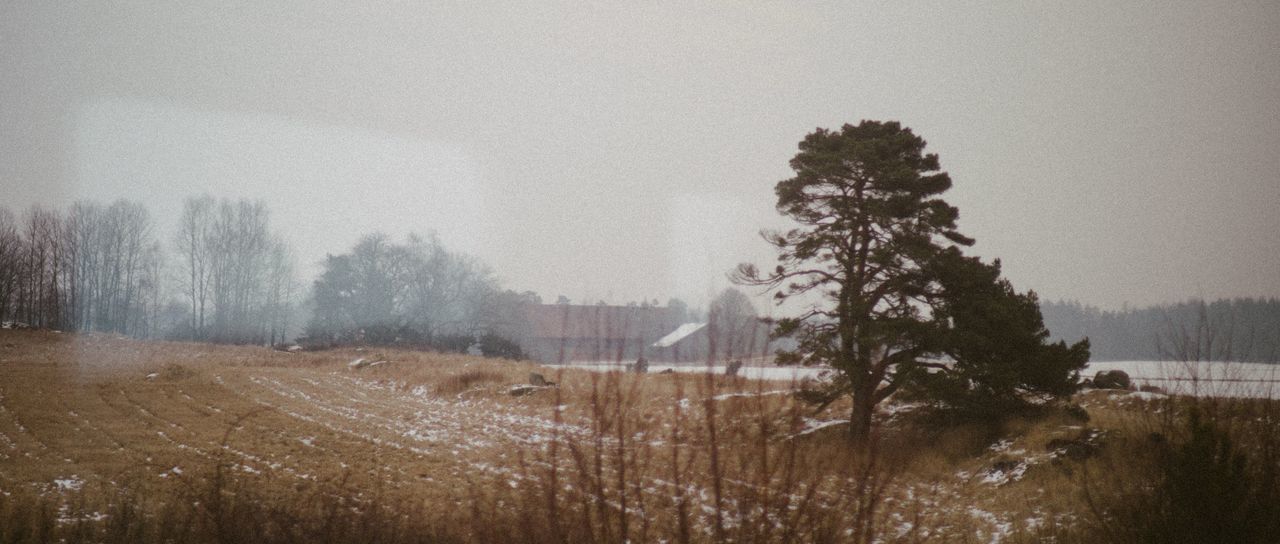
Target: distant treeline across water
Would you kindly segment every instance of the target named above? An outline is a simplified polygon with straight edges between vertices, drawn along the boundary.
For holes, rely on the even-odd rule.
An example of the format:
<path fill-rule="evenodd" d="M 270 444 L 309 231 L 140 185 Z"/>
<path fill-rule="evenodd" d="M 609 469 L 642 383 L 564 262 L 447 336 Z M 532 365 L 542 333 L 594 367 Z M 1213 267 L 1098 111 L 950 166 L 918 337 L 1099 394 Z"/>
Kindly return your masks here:
<path fill-rule="evenodd" d="M 1041 307 L 1045 323 L 1054 338 L 1072 342 L 1089 337 L 1093 361 L 1156 360 L 1225 360 L 1259 362 L 1280 362 L 1280 298 L 1237 298 L 1210 302 L 1195 300 L 1174 304 L 1115 311 L 1105 311 L 1075 302 L 1042 302 Z"/>

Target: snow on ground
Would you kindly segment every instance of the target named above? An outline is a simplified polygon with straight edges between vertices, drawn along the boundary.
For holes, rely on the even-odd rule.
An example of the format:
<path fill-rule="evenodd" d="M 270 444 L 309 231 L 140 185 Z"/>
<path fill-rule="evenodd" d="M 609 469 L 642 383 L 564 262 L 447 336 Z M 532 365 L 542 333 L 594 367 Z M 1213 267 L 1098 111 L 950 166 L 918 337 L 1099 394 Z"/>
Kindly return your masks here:
<path fill-rule="evenodd" d="M 60 491 L 77 491 L 83 487 L 84 483 L 78 476 L 73 475 L 67 478 L 57 479 L 53 481 L 54 486 Z"/>
<path fill-rule="evenodd" d="M 1258 363 L 1204 362 L 1193 363 L 1150 361 L 1121 361 L 1117 362 L 1095 362 L 1088 365 L 1081 376 L 1091 378 L 1099 371 L 1122 370 L 1129 374 L 1136 386 L 1149 385 L 1158 387 L 1171 394 L 1206 396 L 1263 398 L 1280 398 L 1280 365 Z M 737 375 L 751 379 L 799 382 L 806 378 L 815 378 L 828 369 L 819 367 L 765 366 L 743 366 Z M 658 373 L 668 369 L 678 372 L 723 374 L 726 366 L 697 363 L 650 363 L 649 373 Z M 625 370 L 626 362 L 598 361 L 588 362 L 543 365 L 552 368 L 572 368 L 604 372 Z"/>
<path fill-rule="evenodd" d="M 850 420 L 846 419 L 823 420 L 819 420 L 811 418 L 804 418 L 805 428 L 794 434 L 792 438 L 811 434 L 825 428 L 837 425 L 848 424 Z"/>
<path fill-rule="evenodd" d="M 1256 363 L 1217 362 L 1132 361 L 1091 362 L 1082 375 L 1091 379 L 1098 371 L 1121 370 L 1127 373 L 1136 386 L 1150 385 L 1158 387 L 1171 394 L 1223 397 L 1258 398 L 1280 398 L 1280 365 Z"/>
<path fill-rule="evenodd" d="M 790 366 L 742 366 L 738 372 L 738 376 L 752 379 L 782 381 L 799 381 L 805 378 L 816 378 L 826 368 Z M 726 369 L 726 365 L 709 365 L 702 363 L 672 363 L 650 362 L 648 372 L 652 374 L 659 373 L 669 369 L 675 372 L 690 373 L 709 373 L 723 375 Z M 589 370 L 601 372 L 618 371 L 625 371 L 628 362 L 600 361 L 598 362 L 579 362 L 559 364 L 544 364 L 549 368 L 568 368 Z"/>

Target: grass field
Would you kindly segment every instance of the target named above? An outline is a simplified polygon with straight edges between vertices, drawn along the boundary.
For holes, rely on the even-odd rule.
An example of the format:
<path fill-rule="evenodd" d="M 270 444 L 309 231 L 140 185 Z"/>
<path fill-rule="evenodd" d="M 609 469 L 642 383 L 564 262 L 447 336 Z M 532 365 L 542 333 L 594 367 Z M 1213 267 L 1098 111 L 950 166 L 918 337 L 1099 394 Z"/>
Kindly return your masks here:
<path fill-rule="evenodd" d="M 1092 391 L 1077 397 L 1089 420 L 1065 410 L 1031 419 L 943 428 L 912 417 L 911 405 L 888 405 L 876 449 L 862 453 L 846 445 L 839 423 L 845 408 L 839 404 L 819 415 L 791 400 L 788 383 L 680 374 L 646 375 L 546 369 L 527 363 L 440 354 L 356 349 L 288 354 L 263 348 L 141 342 L 100 335 L 64 335 L 51 332 L 1 331 L 0 336 L 0 520 L 0 539 L 88 541 L 388 541 L 752 541 L 756 542 L 827 541 L 979 542 L 1069 540 L 1078 527 L 1088 526 L 1093 497 L 1124 491 L 1116 486 L 1084 494 L 1100 470 L 1139 458 L 1151 433 L 1168 428 L 1177 404 L 1160 394 Z M 513 396 L 510 388 L 527 382 L 530 372 L 543 372 L 560 385 Z M 1275 402 L 1257 401 L 1241 421 L 1273 416 Z M 350 361 L 388 362 L 355 369 Z"/>

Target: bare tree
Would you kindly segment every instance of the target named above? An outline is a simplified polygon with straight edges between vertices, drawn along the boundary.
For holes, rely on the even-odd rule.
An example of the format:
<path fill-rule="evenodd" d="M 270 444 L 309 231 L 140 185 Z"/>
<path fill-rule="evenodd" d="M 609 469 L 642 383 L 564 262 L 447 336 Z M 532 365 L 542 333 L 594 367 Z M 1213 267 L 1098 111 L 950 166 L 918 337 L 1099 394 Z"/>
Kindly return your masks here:
<path fill-rule="evenodd" d="M 164 325 L 161 318 L 163 307 L 167 298 L 165 279 L 166 261 L 163 247 L 159 241 L 153 239 L 143 253 L 141 273 L 138 283 L 140 299 L 136 312 L 137 323 L 131 329 L 134 335 L 149 338 L 159 337 Z"/>
<path fill-rule="evenodd" d="M 434 235 L 424 239 L 412 235 L 407 247 L 411 270 L 409 288 L 408 321 L 429 335 L 444 334 L 478 334 L 487 329 L 492 317 L 486 312 L 492 297 L 499 292 L 496 280 L 487 266 L 470 256 L 448 251 Z"/>
<path fill-rule="evenodd" d="M 488 268 L 472 257 L 448 251 L 433 237 L 423 238 L 411 236 L 406 244 L 393 244 L 382 234 L 367 235 L 347 254 L 327 257 L 322 275 L 316 282 L 314 295 L 316 313 L 308 327 L 309 334 L 348 336 L 355 331 L 364 330 L 367 342 L 389 342 L 399 338 L 411 341 L 429 342 L 439 335 L 473 335 L 488 332 L 499 324 L 492 310 L 498 294 L 497 282 Z"/>
<path fill-rule="evenodd" d="M 718 295 L 711 303 L 709 310 L 710 317 L 709 322 L 714 324 L 713 330 L 708 331 L 710 335 L 715 337 L 716 344 L 726 360 L 741 357 L 749 357 L 755 354 L 757 349 L 764 350 L 763 334 L 765 326 L 757 315 L 756 310 L 749 297 L 739 289 L 727 288 Z"/>
<path fill-rule="evenodd" d="M 185 199 L 179 223 L 179 227 L 175 242 L 183 270 L 184 290 L 188 298 L 191 312 L 190 327 L 190 336 L 192 340 L 205 338 L 206 305 L 209 298 L 211 224 L 214 201 L 210 195 Z"/>
<path fill-rule="evenodd" d="M 0 207 L 0 321 L 11 319 L 21 272 L 22 240 L 14 215 L 9 209 Z"/>
<path fill-rule="evenodd" d="M 1165 311 L 1163 330 L 1155 335 L 1156 348 L 1162 359 L 1180 367 L 1173 375 L 1160 377 L 1196 397 L 1206 392 L 1210 396 L 1232 395 L 1255 396 L 1268 399 L 1275 376 L 1264 378 L 1250 375 L 1242 361 L 1273 363 L 1277 361 L 1275 349 L 1259 339 L 1258 323 L 1246 322 L 1245 327 L 1238 326 L 1236 308 L 1227 301 L 1220 301 L 1210 304 L 1202 300 L 1191 301 L 1194 310 L 1193 315 L 1182 312 L 1176 313 Z"/>
<path fill-rule="evenodd" d="M 93 325 L 94 305 L 97 301 L 98 277 L 102 269 L 100 260 L 103 255 L 99 241 L 103 235 L 102 220 L 103 210 L 99 204 L 87 201 L 78 201 L 71 206 L 65 220 L 64 233 L 68 265 L 67 284 L 70 301 L 68 305 L 69 321 L 76 330 L 91 330 Z"/>
<path fill-rule="evenodd" d="M 61 221 L 58 212 L 38 206 L 32 206 L 24 219 L 24 243 L 18 297 L 18 311 L 26 322 L 37 327 L 60 327 L 60 310 L 62 303 L 59 287 L 62 259 L 61 252 L 62 248 Z"/>
<path fill-rule="evenodd" d="M 175 240 L 181 263 L 183 290 L 189 304 L 191 338 L 224 342 L 245 343 L 269 341 L 276 301 L 272 297 L 273 247 L 283 244 L 271 236 L 269 228 L 269 212 L 263 203 L 249 200 L 232 201 L 224 199 L 220 201 L 205 196 L 187 199 Z"/>
<path fill-rule="evenodd" d="M 266 288 L 267 316 L 265 323 L 269 330 L 269 343 L 273 345 L 285 340 L 289 330 L 291 316 L 297 289 L 297 281 L 294 269 L 294 257 L 288 246 L 282 240 L 276 239 L 271 242 L 268 265 L 268 280 Z"/>
<path fill-rule="evenodd" d="M 98 330 L 132 335 L 140 320 L 142 290 L 145 279 L 147 252 L 154 243 L 152 225 L 148 211 L 139 203 L 120 200 L 105 208 L 93 202 L 81 201 L 71 206 L 62 224 L 60 233 L 63 268 L 61 291 L 64 295 L 64 323 L 68 328 L 87 331 Z"/>

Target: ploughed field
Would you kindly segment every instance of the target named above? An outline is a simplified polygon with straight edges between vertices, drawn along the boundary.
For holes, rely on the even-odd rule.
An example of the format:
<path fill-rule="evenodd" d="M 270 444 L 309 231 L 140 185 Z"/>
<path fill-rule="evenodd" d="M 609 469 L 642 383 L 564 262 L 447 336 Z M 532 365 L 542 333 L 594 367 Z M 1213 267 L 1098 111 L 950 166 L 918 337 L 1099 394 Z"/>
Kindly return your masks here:
<path fill-rule="evenodd" d="M 419 362 L 401 360 L 355 371 L 346 364 L 353 359 L 385 356 L 367 352 L 289 353 L 252 348 L 173 343 L 145 343 L 100 335 L 80 336 L 35 332 L 3 334 L 0 341 L 0 492 L 31 486 L 52 492 L 108 487 L 127 481 L 155 485 L 206 477 L 210 466 L 220 464 L 268 489 L 293 490 L 343 477 L 349 486 L 393 494 L 411 490 L 415 497 L 451 504 L 464 498 L 453 493 L 458 483 L 501 475 L 500 462 L 521 445 L 536 442 L 544 436 L 552 422 L 537 415 L 540 398 L 507 396 L 499 385 L 526 379 L 530 365 L 437 355 L 423 356 L 434 368 L 402 368 Z M 449 382 L 470 372 L 476 383 Z M 420 376 L 422 382 L 407 388 L 405 378 Z"/>
<path fill-rule="evenodd" d="M 1127 463 L 1171 404 L 1159 393 L 1092 391 L 1074 398 L 1090 417 L 1065 412 L 990 426 L 930 427 L 912 419 L 914 404 L 890 403 L 883 408 L 879 447 L 868 457 L 845 442 L 846 400 L 819 414 L 789 395 L 794 383 L 686 373 L 640 375 L 542 367 L 522 362 L 372 348 L 290 353 L 259 348 L 129 340 L 108 335 L 73 335 L 42 331 L 0 331 L 0 521 L 15 519 L 14 506 L 37 500 L 51 508 L 51 528 L 110 522 L 122 502 L 139 503 L 143 514 L 179 503 L 195 512 L 190 523 L 218 525 L 226 512 L 209 506 L 235 497 L 291 512 L 279 532 L 301 523 L 297 511 L 331 500 L 356 514 L 378 508 L 394 523 L 421 522 L 452 538 L 480 541 L 793 541 L 974 542 L 1029 541 L 1085 523 L 1087 508 L 1078 492 L 1085 460 Z M 531 372 L 543 373 L 559 387 L 528 387 Z"/>

